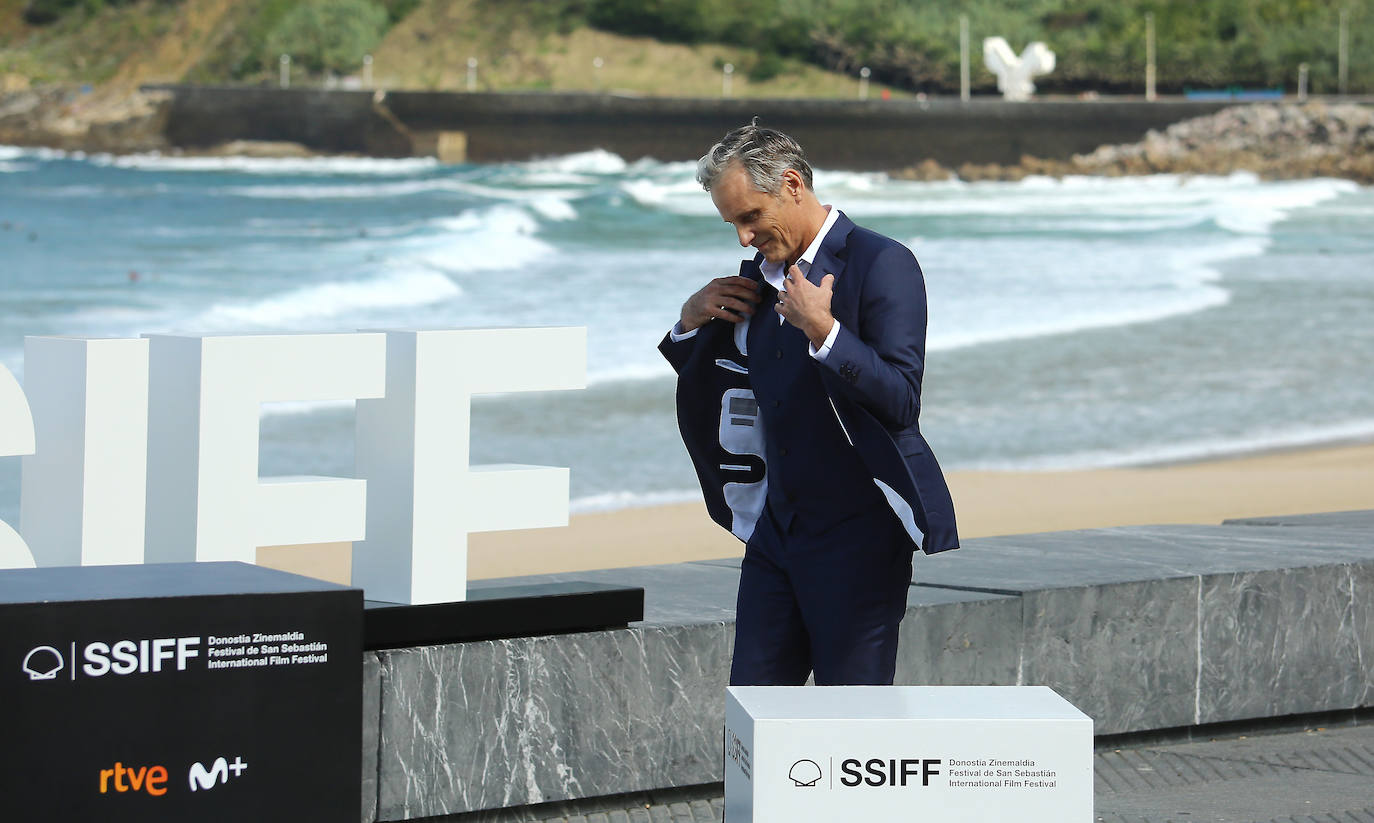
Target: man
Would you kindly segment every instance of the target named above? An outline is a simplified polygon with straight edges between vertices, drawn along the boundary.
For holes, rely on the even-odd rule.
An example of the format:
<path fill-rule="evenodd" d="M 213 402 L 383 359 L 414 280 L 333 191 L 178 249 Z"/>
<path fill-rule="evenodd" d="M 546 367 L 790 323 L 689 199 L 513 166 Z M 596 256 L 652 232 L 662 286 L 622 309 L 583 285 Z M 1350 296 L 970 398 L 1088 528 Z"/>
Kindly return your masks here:
<path fill-rule="evenodd" d="M 930 553 L 958 547 L 953 507 L 942 473 L 918 429 L 926 315 L 923 277 L 911 252 L 895 241 L 857 226 L 835 208 L 821 204 L 813 191 L 812 170 L 794 139 L 755 124 L 731 131 L 699 161 L 697 177 L 723 219 L 735 228 L 740 244 L 757 250 L 754 260 L 742 262 L 739 275 L 714 279 L 686 300 L 678 323 L 659 346 L 678 374 L 678 423 L 714 520 L 746 542 L 738 596 L 735 649 L 730 681 L 734 685 L 801 685 L 813 671 L 817 685 L 893 683 L 898 629 L 905 607 L 914 547 Z"/>

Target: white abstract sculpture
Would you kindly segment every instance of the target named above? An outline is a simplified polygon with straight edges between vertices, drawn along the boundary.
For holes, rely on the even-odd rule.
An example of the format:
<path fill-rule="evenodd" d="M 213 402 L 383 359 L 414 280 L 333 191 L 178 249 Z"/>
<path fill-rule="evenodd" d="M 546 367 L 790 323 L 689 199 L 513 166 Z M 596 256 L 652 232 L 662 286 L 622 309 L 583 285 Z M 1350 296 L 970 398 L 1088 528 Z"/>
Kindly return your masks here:
<path fill-rule="evenodd" d="M 16 456 L 33 454 L 35 445 L 34 421 L 25 394 L 11 372 L 4 366 L 0 364 L 0 456 Z M 34 559 L 26 543 L 10 525 L 0 521 L 0 568 L 30 568 L 35 566 Z"/>
<path fill-rule="evenodd" d="M 1018 58 L 1006 40 L 1001 37 L 986 38 L 983 42 L 985 66 L 998 77 L 998 87 L 1007 101 L 1027 101 L 1035 90 L 1035 86 L 1031 81 L 1031 77 L 1051 73 L 1055 66 L 1055 54 L 1042 42 L 1031 42 Z"/>
<path fill-rule="evenodd" d="M 467 536 L 473 532 L 558 526 L 568 523 L 569 470 L 565 468 L 521 465 L 470 466 L 470 410 L 472 397 L 477 394 L 576 389 L 586 386 L 586 328 L 514 328 L 387 332 L 387 384 L 384 398 L 357 403 L 356 474 L 367 481 L 367 540 L 353 545 L 353 584 L 365 588 L 368 598 L 411 605 L 466 600 Z"/>
<path fill-rule="evenodd" d="M 30 337 L 25 339 L 25 390 L 34 415 L 37 451 L 23 459 L 20 530 L 39 567 L 143 563 L 148 394 L 148 342 L 145 338 L 105 339 L 70 337 Z"/>

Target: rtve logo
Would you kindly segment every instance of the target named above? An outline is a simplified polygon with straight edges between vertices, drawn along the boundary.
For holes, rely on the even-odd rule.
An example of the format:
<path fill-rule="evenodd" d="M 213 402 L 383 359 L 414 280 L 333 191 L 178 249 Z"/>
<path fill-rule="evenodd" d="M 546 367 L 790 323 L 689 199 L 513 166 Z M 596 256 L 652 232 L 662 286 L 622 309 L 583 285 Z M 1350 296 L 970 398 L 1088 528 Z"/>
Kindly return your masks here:
<path fill-rule="evenodd" d="M 112 791 L 119 794 L 142 791 L 153 797 L 161 797 L 167 793 L 168 769 L 161 765 L 134 767 L 125 766 L 117 760 L 112 768 L 99 770 L 99 793 L 107 794 Z M 237 755 L 231 765 L 224 756 L 216 758 L 208 769 L 202 762 L 195 762 L 189 767 L 187 780 L 190 791 L 208 790 L 228 782 L 231 775 L 237 779 L 249 766 Z"/>

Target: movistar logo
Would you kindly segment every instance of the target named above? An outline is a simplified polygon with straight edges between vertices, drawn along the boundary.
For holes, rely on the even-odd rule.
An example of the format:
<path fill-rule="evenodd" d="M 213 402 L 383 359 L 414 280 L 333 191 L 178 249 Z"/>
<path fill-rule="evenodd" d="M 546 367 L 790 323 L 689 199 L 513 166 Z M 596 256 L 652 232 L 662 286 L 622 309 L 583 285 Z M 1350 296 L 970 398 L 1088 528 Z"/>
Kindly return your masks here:
<path fill-rule="evenodd" d="M 188 781 L 191 791 L 212 789 L 218 784 L 226 784 L 232 771 L 234 778 L 240 777 L 243 771 L 247 769 L 248 764 L 242 761 L 241 757 L 236 756 L 232 765 L 223 757 L 216 758 L 208 769 L 201 762 L 196 762 L 189 768 Z"/>

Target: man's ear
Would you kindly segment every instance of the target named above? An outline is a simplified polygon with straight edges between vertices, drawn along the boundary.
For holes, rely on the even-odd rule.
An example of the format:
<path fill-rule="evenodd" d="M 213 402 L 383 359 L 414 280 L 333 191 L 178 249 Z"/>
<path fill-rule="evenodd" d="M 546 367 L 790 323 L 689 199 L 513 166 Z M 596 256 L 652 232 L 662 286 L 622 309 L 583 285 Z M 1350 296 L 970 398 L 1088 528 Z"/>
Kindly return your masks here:
<path fill-rule="evenodd" d="M 804 190 L 805 186 L 804 181 L 799 172 L 790 168 L 784 171 L 782 178 L 782 190 L 787 196 L 795 198 Z"/>

